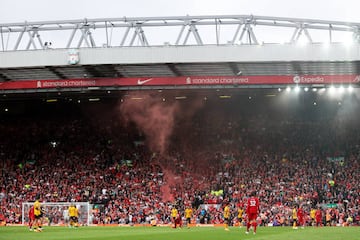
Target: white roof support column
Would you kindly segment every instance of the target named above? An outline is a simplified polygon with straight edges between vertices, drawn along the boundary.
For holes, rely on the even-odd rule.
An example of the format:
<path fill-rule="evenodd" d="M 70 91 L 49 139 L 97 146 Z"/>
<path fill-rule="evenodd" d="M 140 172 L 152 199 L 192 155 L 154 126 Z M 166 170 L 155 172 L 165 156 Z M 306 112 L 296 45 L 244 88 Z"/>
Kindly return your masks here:
<path fill-rule="evenodd" d="M 193 34 L 198 45 L 203 45 L 203 43 L 199 34 L 198 30 L 194 24 L 191 24 L 189 29 L 189 33 L 190 32 Z"/>
<path fill-rule="evenodd" d="M 130 31 L 131 27 L 132 26 L 128 26 L 126 29 L 125 33 L 120 44 L 121 47 L 124 46 L 126 39 Z"/>
<path fill-rule="evenodd" d="M 241 42 L 239 43 L 246 43 L 251 45 L 253 44 L 258 45 L 258 42 L 256 37 L 254 33 L 250 23 L 241 24 L 243 23 L 239 24 L 237 28 L 234 36 L 231 42 L 231 44 L 235 44 L 236 41 L 240 31 L 242 29 L 241 33 L 238 40 Z M 245 32 L 246 34 L 246 39 L 245 36 Z"/>
<path fill-rule="evenodd" d="M 76 26 L 73 30 L 68 41 L 66 48 L 70 48 L 71 46 L 71 44 L 74 38 L 76 32 L 78 28 L 78 25 L 76 25 Z"/>
<path fill-rule="evenodd" d="M 86 24 L 86 26 L 85 24 L 81 30 L 82 34 L 77 46 L 79 49 L 81 46 L 83 41 L 85 41 L 86 46 L 89 47 L 95 47 L 95 43 L 91 35 L 90 26 Z M 89 42 L 90 39 L 90 44 Z"/>
<path fill-rule="evenodd" d="M 178 35 L 177 39 L 175 43 L 175 45 L 179 45 L 179 43 L 181 39 L 183 33 L 185 29 L 186 25 L 183 25 L 181 28 L 181 29 Z"/>
<path fill-rule="evenodd" d="M 18 50 L 21 40 L 23 36 L 26 31 L 26 27 L 24 27 L 23 31 L 21 31 L 18 37 L 13 50 L 16 50 L 14 51 Z"/>
<path fill-rule="evenodd" d="M 243 28 L 242 32 L 239 38 L 239 40 L 241 43 L 245 43 L 243 42 L 250 44 L 250 45 L 253 44 L 257 45 L 258 43 L 257 39 L 256 38 L 254 33 L 250 24 L 246 23 Z M 244 42 L 243 39 L 245 35 L 246 32 L 247 33 L 247 37 Z"/>
<path fill-rule="evenodd" d="M 135 39 L 138 38 L 141 44 L 141 46 L 149 46 L 149 44 L 145 35 L 144 31 L 139 23 L 137 23 L 135 28 L 133 36 L 130 43 L 130 46 L 133 46 L 134 44 Z"/>
<path fill-rule="evenodd" d="M 186 27 L 188 26 L 188 32 L 187 32 L 182 44 L 182 45 L 186 45 L 191 34 L 193 34 L 195 40 L 198 46 L 199 45 L 204 45 L 199 33 L 199 32 L 195 25 L 195 22 L 191 21 L 192 22 L 187 22 L 182 26 L 176 42 L 176 45 L 179 45 L 179 43 L 182 37 Z"/>
<path fill-rule="evenodd" d="M 304 34 L 310 44 L 311 43 L 313 42 L 311 37 L 306 27 L 302 24 L 298 26 L 295 30 L 291 39 L 292 44 L 293 43 L 297 43 L 299 40 L 302 34 L 304 33 Z"/>

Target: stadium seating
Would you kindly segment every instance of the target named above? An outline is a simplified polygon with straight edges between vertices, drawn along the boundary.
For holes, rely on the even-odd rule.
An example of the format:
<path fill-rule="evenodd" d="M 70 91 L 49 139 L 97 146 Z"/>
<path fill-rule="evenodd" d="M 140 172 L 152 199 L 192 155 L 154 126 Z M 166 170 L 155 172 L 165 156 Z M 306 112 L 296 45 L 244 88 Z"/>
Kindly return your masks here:
<path fill-rule="evenodd" d="M 158 152 L 148 147 L 151 140 L 145 136 L 140 127 L 125 125 L 120 118 L 90 118 L 81 114 L 48 116 L 32 116 L 24 115 L 1 119 L 0 130 L 0 163 L 1 167 L 0 194 L 0 215 L 9 223 L 21 223 L 21 202 L 32 201 L 40 193 L 43 201 L 52 202 L 88 201 L 94 205 L 93 223 L 117 224 L 148 223 L 155 217 L 159 223 L 169 224 L 171 205 L 176 203 L 181 212 L 189 203 L 196 208 L 194 220 L 200 221 L 201 204 L 221 205 L 224 200 L 232 202 L 234 209 L 243 203 L 250 192 L 257 191 L 261 204 L 261 221 L 265 225 L 275 221 L 285 224 L 290 217 L 292 205 L 303 204 L 307 213 L 318 204 L 336 204 L 335 222 L 339 223 L 340 218 L 345 219 L 350 216 L 356 221 L 359 217 L 360 190 L 360 159 L 360 122 L 347 114 L 336 118 L 330 113 L 318 118 L 276 116 L 257 112 L 246 115 L 221 113 L 221 108 L 217 108 L 218 114 L 209 115 L 206 109 L 193 117 L 191 126 L 179 123 L 175 124 L 166 152 Z M 222 223 L 222 210 L 211 206 L 207 212 L 207 223 Z M 60 222 L 60 217 L 52 219 L 54 223 Z M 214 194 L 221 189 L 223 194 Z"/>

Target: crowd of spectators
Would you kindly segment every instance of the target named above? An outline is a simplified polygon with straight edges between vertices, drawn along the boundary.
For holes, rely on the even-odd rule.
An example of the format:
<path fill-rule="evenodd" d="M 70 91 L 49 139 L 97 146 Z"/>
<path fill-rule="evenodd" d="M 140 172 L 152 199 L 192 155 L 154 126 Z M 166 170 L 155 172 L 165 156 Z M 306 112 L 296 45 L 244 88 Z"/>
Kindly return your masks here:
<path fill-rule="evenodd" d="M 335 225 L 351 218 L 353 224 L 359 223 L 360 209 L 360 123 L 354 114 L 337 114 L 330 111 L 320 116 L 289 115 L 244 109 L 236 111 L 234 105 L 227 109 L 222 106 L 212 105 L 199 110 L 191 119 L 191 124 L 176 122 L 165 153 L 148 148 L 150 140 L 141 131 L 141 126 L 124 124 L 118 113 L 99 117 L 80 113 L 68 115 L 61 112 L 50 116 L 45 113 L 36 116 L 20 115 L 2 118 L 0 126 L 0 163 L 1 169 L 0 192 L 0 219 L 10 223 L 20 223 L 22 218 L 22 202 L 34 201 L 36 195 L 40 193 L 42 202 L 89 202 L 95 206 L 97 211 L 92 212 L 92 223 L 119 223 L 124 224 L 149 223 L 152 218 L 163 224 L 170 223 L 170 210 L 175 205 L 182 213 L 185 207 L 192 206 L 194 210 L 194 223 L 222 223 L 222 204 L 230 202 L 235 220 L 237 215 L 237 209 L 243 207 L 250 192 L 256 191 L 260 200 L 261 213 L 259 221 L 265 225 L 288 225 L 291 217 L 291 209 L 296 205 L 303 206 L 308 216 L 310 210 L 321 206 L 325 216 L 331 210 Z"/>

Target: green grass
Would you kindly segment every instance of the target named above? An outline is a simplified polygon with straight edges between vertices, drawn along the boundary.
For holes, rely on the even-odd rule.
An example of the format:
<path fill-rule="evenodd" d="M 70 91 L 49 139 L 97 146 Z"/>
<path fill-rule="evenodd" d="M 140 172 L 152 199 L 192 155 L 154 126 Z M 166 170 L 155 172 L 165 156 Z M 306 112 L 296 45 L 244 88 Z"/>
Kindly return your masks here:
<path fill-rule="evenodd" d="M 264 240 L 323 240 L 360 240 L 360 227 L 330 227 L 316 228 L 310 227 L 303 229 L 294 230 L 290 227 L 262 227 L 258 228 L 257 234 L 253 235 L 251 231 L 249 235 L 245 235 L 245 229 L 232 227 L 228 232 L 220 227 L 197 227 L 191 228 L 173 229 L 169 227 L 81 227 L 77 229 L 72 229 L 64 227 L 46 227 L 43 232 L 39 233 L 35 232 L 31 232 L 25 227 L 0 227 L 0 240 L 82 240 L 80 239 L 93 240 L 97 239 L 106 240 L 124 239 L 139 240 L 229 240 L 251 239 Z"/>

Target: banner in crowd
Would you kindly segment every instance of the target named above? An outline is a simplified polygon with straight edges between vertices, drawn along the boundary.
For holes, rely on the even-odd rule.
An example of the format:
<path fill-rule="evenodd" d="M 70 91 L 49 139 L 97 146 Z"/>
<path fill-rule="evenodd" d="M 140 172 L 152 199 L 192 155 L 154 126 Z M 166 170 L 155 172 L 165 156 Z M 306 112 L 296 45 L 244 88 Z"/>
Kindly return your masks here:
<path fill-rule="evenodd" d="M 202 204 L 198 207 L 201 209 L 205 209 L 207 211 L 210 209 L 214 208 L 215 209 L 219 210 L 221 208 L 221 204 Z"/>
<path fill-rule="evenodd" d="M 326 159 L 330 162 L 344 162 L 345 161 L 345 157 L 344 156 L 341 156 L 337 157 L 326 157 Z"/>
<path fill-rule="evenodd" d="M 332 162 L 340 166 L 344 166 L 345 162 L 345 158 L 344 156 L 341 156 L 337 157 L 326 157 L 326 159 L 330 162 Z"/>
<path fill-rule="evenodd" d="M 360 83 L 360 75 L 297 75 L 293 76 L 289 75 L 283 75 L 279 76 L 271 75 L 265 76 L 200 76 L 166 77 L 152 77 L 130 78 L 99 78 L 51 80 L 32 80 L 8 81 L 0 82 L 0 90 L 15 89 L 38 89 L 61 88 L 105 87 L 126 87 L 135 86 L 139 87 L 144 86 L 195 86 L 218 85 L 263 85 L 286 84 L 353 84 Z"/>

